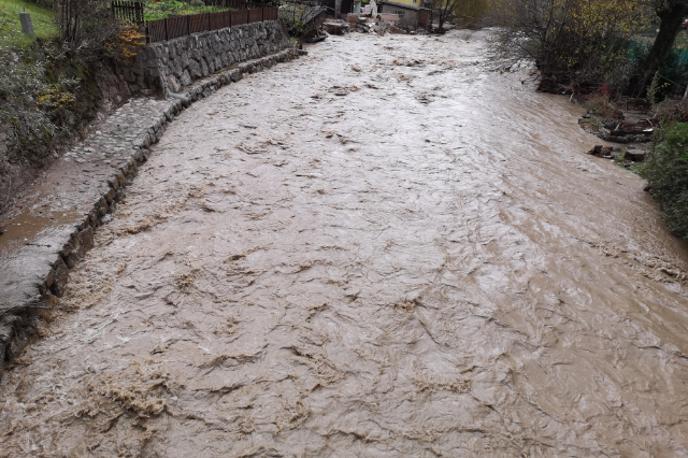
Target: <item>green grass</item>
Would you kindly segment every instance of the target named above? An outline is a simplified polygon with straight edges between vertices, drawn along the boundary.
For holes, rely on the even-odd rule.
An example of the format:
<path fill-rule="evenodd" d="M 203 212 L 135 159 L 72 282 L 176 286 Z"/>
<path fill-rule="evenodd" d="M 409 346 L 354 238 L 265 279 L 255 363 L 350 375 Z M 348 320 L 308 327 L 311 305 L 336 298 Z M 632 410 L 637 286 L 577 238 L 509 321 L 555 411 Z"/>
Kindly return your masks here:
<path fill-rule="evenodd" d="M 172 16 L 217 12 L 230 10 L 228 8 L 209 6 L 193 6 L 188 3 L 177 0 L 162 0 L 157 2 L 147 2 L 144 14 L 145 14 L 145 20 L 150 21 L 162 19 Z"/>
<path fill-rule="evenodd" d="M 22 0 L 0 0 L 0 47 L 6 47 L 21 48 L 30 45 L 35 39 L 22 34 L 18 14 L 23 11 L 28 11 L 31 15 L 34 31 L 37 37 L 45 39 L 50 39 L 56 37 L 58 33 L 53 11 Z"/>
<path fill-rule="evenodd" d="M 688 239 L 688 123 L 675 123 L 668 126 L 664 126 L 660 132 L 659 138 L 642 171 L 649 184 L 651 194 L 658 200 L 665 215 L 669 228 L 680 237 Z"/>

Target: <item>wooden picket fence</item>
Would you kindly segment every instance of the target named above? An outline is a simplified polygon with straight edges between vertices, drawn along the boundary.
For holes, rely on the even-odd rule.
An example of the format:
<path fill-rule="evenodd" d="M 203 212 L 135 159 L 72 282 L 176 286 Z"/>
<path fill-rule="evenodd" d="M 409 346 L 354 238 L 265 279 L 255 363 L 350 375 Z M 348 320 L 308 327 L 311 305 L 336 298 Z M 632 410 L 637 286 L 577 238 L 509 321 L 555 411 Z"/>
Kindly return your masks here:
<path fill-rule="evenodd" d="M 204 13 L 191 15 L 175 16 L 153 21 L 145 21 L 143 1 L 138 0 L 112 0 L 112 7 L 113 14 L 117 19 L 139 26 L 145 32 L 146 42 L 151 43 L 165 41 L 195 33 L 209 31 L 251 23 L 278 19 L 278 8 L 274 6 L 266 6 L 250 7 L 246 0 L 215 0 L 211 3 L 217 6 L 236 8 L 236 10 L 211 13 Z"/>
<path fill-rule="evenodd" d="M 205 0 L 205 4 L 209 6 L 223 7 L 227 8 L 238 9 L 236 10 L 242 9 L 246 9 L 250 6 L 247 0 Z"/>
<path fill-rule="evenodd" d="M 138 25 L 144 24 L 144 6 L 143 2 L 134 0 L 112 0 L 112 10 L 116 19 Z"/>
<path fill-rule="evenodd" d="M 245 9 L 241 10 L 170 17 L 165 19 L 147 22 L 145 24 L 145 34 L 149 43 L 164 41 L 196 33 L 215 30 L 245 24 L 278 19 L 278 8 L 272 6 Z"/>

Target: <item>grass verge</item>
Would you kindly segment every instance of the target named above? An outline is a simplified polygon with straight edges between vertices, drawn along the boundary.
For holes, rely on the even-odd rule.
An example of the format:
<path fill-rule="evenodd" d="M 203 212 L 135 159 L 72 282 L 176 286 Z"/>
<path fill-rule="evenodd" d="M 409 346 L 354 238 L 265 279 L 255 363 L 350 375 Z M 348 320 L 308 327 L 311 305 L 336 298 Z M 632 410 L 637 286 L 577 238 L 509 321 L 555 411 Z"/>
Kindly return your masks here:
<path fill-rule="evenodd" d="M 20 0 L 0 0 L 0 47 L 11 48 L 24 48 L 29 46 L 36 39 L 22 34 L 19 19 L 19 13 L 25 11 L 30 13 L 34 30 L 36 37 L 48 40 L 57 36 L 58 30 L 53 11 L 47 8 L 41 7 L 29 2 Z"/>
<path fill-rule="evenodd" d="M 641 172 L 648 179 L 650 193 L 656 198 L 665 214 L 669 229 L 680 237 L 688 239 L 688 123 L 677 122 L 663 128 L 653 152 Z"/>
<path fill-rule="evenodd" d="M 214 6 L 195 5 L 177 0 L 164 0 L 155 2 L 151 1 L 147 2 L 144 13 L 146 21 L 150 21 L 162 19 L 172 16 L 219 12 L 231 10 L 228 8 Z"/>

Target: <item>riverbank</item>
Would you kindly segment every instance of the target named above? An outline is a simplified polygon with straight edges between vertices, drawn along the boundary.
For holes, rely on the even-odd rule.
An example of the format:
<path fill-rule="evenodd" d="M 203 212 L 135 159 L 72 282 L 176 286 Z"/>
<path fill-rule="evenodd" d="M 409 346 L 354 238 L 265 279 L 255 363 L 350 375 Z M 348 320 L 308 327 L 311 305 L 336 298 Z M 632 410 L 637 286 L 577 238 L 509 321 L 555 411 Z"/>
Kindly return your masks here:
<path fill-rule="evenodd" d="M 42 170 L 58 158 L 68 148 L 87 134 L 90 124 L 115 110 L 134 94 L 119 70 L 117 59 L 103 49 L 85 49 L 75 50 L 63 49 L 58 42 L 37 42 L 22 48 L 0 48 L 0 167 L 0 212 L 6 211 L 21 190 L 35 179 Z"/>
<path fill-rule="evenodd" d="M 134 99 L 115 111 L 96 127 L 89 136 L 50 166 L 35 183 L 17 198 L 18 204 L 0 217 L 0 288 L 3 292 L 0 302 L 0 368 L 18 354 L 40 325 L 45 313 L 49 313 L 58 296 L 64 292 L 69 271 L 92 245 L 95 230 L 112 210 L 121 196 L 123 187 L 133 178 L 139 166 L 148 157 L 148 148 L 159 139 L 166 126 L 180 112 L 194 102 L 215 92 L 218 88 L 240 80 L 242 76 L 297 57 L 300 53 L 292 48 L 273 55 L 243 63 L 230 70 L 218 73 L 189 87 L 185 91 L 167 99 Z"/>

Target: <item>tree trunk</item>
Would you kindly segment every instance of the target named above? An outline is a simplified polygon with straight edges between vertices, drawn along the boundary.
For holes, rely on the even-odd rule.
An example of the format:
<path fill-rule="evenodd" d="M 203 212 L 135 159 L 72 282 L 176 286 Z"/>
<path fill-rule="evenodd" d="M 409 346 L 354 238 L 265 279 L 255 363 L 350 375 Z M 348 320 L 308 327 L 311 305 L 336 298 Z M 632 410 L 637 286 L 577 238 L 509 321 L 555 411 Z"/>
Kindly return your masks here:
<path fill-rule="evenodd" d="M 641 97 L 645 96 L 648 87 L 657 72 L 673 47 L 676 37 L 681 30 L 684 18 L 688 13 L 688 0 L 675 0 L 657 13 L 660 19 L 660 26 L 658 34 L 652 47 L 648 55 L 640 69 L 631 87 L 636 96 Z"/>

